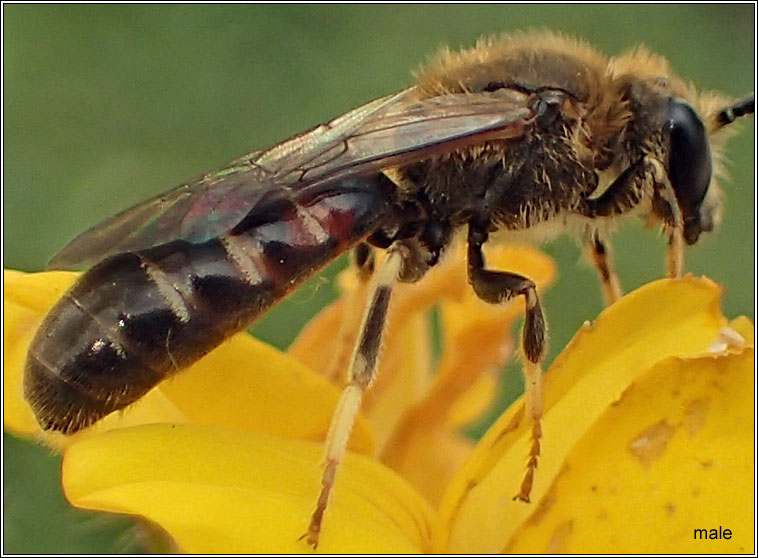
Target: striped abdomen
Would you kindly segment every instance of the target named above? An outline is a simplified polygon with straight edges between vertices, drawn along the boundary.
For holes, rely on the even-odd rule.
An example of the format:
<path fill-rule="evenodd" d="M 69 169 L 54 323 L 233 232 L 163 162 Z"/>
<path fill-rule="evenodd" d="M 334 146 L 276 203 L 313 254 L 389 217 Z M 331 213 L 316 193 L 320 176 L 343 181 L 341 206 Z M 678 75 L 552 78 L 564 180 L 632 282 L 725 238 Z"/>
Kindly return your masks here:
<path fill-rule="evenodd" d="M 31 343 L 25 371 L 24 392 L 38 420 L 45 429 L 71 433 L 88 426 L 109 413 L 131 404 L 162 380 L 196 361 L 231 335 L 243 329 L 305 279 L 374 230 L 387 216 L 389 206 L 387 184 L 382 176 L 348 180 L 299 192 L 294 201 L 281 189 L 271 189 L 230 233 L 198 244 L 178 240 L 136 252 L 124 253 L 108 258 L 85 273 L 51 310 Z"/>

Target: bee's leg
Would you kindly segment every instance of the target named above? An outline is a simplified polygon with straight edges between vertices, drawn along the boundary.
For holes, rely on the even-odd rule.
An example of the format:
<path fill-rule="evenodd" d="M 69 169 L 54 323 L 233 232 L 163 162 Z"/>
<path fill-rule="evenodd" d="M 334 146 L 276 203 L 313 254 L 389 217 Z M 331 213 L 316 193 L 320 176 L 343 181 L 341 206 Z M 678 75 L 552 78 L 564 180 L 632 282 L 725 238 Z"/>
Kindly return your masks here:
<path fill-rule="evenodd" d="M 353 249 L 351 265 L 355 268 L 358 281 L 357 287 L 349 293 L 345 300 L 343 314 L 337 337 L 336 347 L 328 367 L 326 377 L 332 380 L 337 379 L 347 368 L 350 351 L 355 341 L 355 335 L 359 328 L 363 309 L 367 299 L 369 283 L 374 271 L 376 261 L 375 249 L 367 243 L 360 243 Z"/>
<path fill-rule="evenodd" d="M 338 467 L 345 453 L 351 430 L 360 408 L 363 395 L 373 380 L 378 364 L 380 351 L 392 290 L 401 273 L 403 261 L 407 251 L 403 245 L 395 244 L 388 251 L 386 258 L 376 273 L 371 288 L 368 305 L 365 312 L 349 366 L 348 385 L 344 388 L 330 425 L 325 445 L 325 464 L 321 482 L 322 488 L 307 533 L 303 536 L 313 548 L 317 546 L 323 517 L 335 479 Z"/>
<path fill-rule="evenodd" d="M 684 250 L 683 233 L 684 227 L 682 214 L 674 190 L 669 181 L 664 165 L 653 156 L 646 156 L 628 167 L 598 198 L 585 200 L 585 206 L 581 212 L 588 217 L 607 217 L 623 214 L 635 208 L 646 198 L 653 197 L 653 213 L 666 222 L 669 230 L 669 237 L 667 257 L 667 269 L 669 277 L 678 277 L 682 275 Z"/>
<path fill-rule="evenodd" d="M 623 295 L 623 292 L 618 277 L 613 268 L 612 263 L 612 256 L 610 248 L 610 244 L 602 239 L 597 231 L 594 231 L 591 238 L 587 243 L 592 259 L 600 278 L 602 284 L 604 299 L 607 305 L 611 305 Z"/>
<path fill-rule="evenodd" d="M 376 261 L 375 252 L 374 248 L 368 244 L 361 242 L 352 251 L 353 264 L 357 268 L 359 280 L 366 282 L 374 273 Z"/>
<path fill-rule="evenodd" d="M 669 237 L 667 253 L 667 268 L 668 276 L 672 278 L 682 277 L 684 264 L 684 222 L 681 210 L 675 192 L 662 163 L 654 158 L 650 157 L 648 162 L 656 183 L 656 193 L 665 205 L 661 213 L 664 213 L 664 221 L 667 225 Z"/>
<path fill-rule="evenodd" d="M 646 164 L 646 158 L 642 158 L 625 169 L 605 190 L 601 195 L 596 198 L 585 199 L 585 206 L 579 210 L 585 216 L 590 218 L 619 216 L 637 208 L 644 198 L 652 193 L 647 187 L 650 167 Z"/>
<path fill-rule="evenodd" d="M 532 420 L 532 443 L 527 464 L 527 469 L 519 491 L 515 498 L 528 502 L 540 451 L 542 405 L 541 366 L 546 350 L 547 328 L 537 293 L 535 284 L 532 280 L 514 273 L 486 270 L 482 248 L 488 237 L 486 225 L 470 223 L 468 237 L 468 278 L 478 297 L 487 302 L 494 303 L 504 302 L 518 295 L 524 296 L 526 309 L 522 338 L 522 348 L 524 355 L 524 368 L 527 416 Z"/>

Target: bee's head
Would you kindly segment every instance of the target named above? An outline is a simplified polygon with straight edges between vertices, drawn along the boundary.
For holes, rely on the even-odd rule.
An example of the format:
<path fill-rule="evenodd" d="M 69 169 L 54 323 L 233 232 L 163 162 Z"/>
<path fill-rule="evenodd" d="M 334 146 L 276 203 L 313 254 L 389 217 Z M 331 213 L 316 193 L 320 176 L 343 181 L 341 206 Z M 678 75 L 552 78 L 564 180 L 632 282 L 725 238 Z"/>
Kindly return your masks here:
<path fill-rule="evenodd" d="M 647 135 L 660 141 L 648 146 L 664 166 L 681 211 L 684 223 L 683 239 L 690 245 L 696 243 L 701 233 L 713 230 L 720 220 L 722 206 L 721 191 L 717 182 L 726 176 L 723 159 L 725 142 L 737 126 L 728 126 L 741 116 L 754 113 L 754 94 L 736 102 L 717 92 L 698 93 L 693 86 L 675 75 L 666 60 L 641 46 L 609 60 L 609 69 L 629 110 L 635 137 Z M 671 218 L 670 209 L 662 205 L 653 208 L 654 216 L 667 221 Z"/>
<path fill-rule="evenodd" d="M 701 232 L 713 230 L 720 217 L 721 205 L 720 192 L 714 178 L 714 166 L 719 164 L 718 157 L 715 157 L 711 147 L 712 138 L 717 137 L 719 130 L 741 116 L 754 113 L 754 95 L 750 96 L 735 103 L 710 112 L 705 123 L 690 105 L 681 99 L 673 97 L 669 99 L 664 130 L 664 135 L 669 139 L 668 160 L 667 168 L 669 179 L 676 195 L 684 221 L 684 239 L 690 246 L 697 241 Z"/>

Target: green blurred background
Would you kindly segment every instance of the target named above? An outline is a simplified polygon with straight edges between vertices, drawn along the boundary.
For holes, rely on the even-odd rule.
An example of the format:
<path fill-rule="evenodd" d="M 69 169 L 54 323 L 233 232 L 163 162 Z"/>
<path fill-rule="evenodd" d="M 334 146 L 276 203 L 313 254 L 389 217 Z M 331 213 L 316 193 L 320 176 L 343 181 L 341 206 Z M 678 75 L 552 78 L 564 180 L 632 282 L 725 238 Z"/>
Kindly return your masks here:
<path fill-rule="evenodd" d="M 28 271 L 42 269 L 47 259 L 76 234 L 109 215 L 251 150 L 266 147 L 373 98 L 410 85 L 410 72 L 440 45 L 469 46 L 481 35 L 543 26 L 583 37 L 610 55 L 642 42 L 667 57 L 680 74 L 703 89 L 718 89 L 737 97 L 754 90 L 754 5 L 558 5 L 221 6 L 5 5 L 4 14 L 4 266 Z M 135 552 L 145 548 L 127 519 L 73 510 L 64 502 L 59 485 L 60 459 L 41 448 L 5 434 L 4 439 L 4 553 L 42 553 Z M 731 173 L 724 226 L 687 253 L 686 268 L 697 274 L 707 274 L 727 287 L 724 306 L 727 315 L 754 314 L 754 127 L 750 119 L 730 145 Z M 551 360 L 584 320 L 595 318 L 602 306 L 594 270 L 580 260 L 578 249 L 566 238 L 546 247 L 560 265 L 559 283 L 543 298 L 551 329 Z M 665 241 L 632 223 L 615 237 L 618 272 L 627 291 L 663 274 Z M 285 348 L 303 323 L 335 294 L 324 279 L 315 281 L 256 325 L 255 334 Z M 503 405 L 519 390 L 519 374 L 509 371 Z M 323 276 L 332 277 L 336 266 Z"/>

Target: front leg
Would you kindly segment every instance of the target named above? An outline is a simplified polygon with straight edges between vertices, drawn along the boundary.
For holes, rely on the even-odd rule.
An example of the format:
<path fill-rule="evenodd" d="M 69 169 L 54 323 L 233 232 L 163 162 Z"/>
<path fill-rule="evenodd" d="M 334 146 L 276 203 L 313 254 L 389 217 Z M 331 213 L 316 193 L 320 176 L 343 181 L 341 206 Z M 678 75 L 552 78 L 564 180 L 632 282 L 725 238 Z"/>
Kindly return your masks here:
<path fill-rule="evenodd" d="M 652 214 L 665 222 L 669 238 L 667 256 L 667 271 L 669 277 L 681 277 L 683 269 L 684 245 L 683 238 L 684 222 L 674 189 L 670 183 L 663 163 L 651 154 L 638 160 L 617 177 L 614 181 L 599 197 L 587 199 L 581 211 L 588 218 L 618 216 L 636 208 L 644 201 L 649 200 L 653 202 Z"/>
<path fill-rule="evenodd" d="M 546 325 L 534 282 L 526 277 L 510 272 L 486 270 L 482 248 L 488 237 L 487 225 L 470 223 L 468 238 L 468 273 L 469 281 L 478 297 L 489 303 L 499 303 L 504 302 L 518 295 L 524 296 L 526 309 L 522 338 L 522 349 L 525 357 L 524 366 L 526 401 L 526 411 L 532 422 L 532 443 L 527 464 L 527 470 L 516 498 L 528 503 L 540 451 L 542 405 L 541 364 L 546 352 Z"/>
<path fill-rule="evenodd" d="M 586 243 L 602 284 L 604 299 L 607 305 L 611 305 L 622 296 L 623 292 L 617 275 L 613 269 L 611 252 L 609 243 L 602 239 L 597 231 L 593 231 L 591 238 Z"/>
<path fill-rule="evenodd" d="M 683 273 L 684 257 L 684 221 L 681 209 L 674 190 L 663 164 L 657 159 L 650 157 L 648 163 L 656 184 L 656 201 L 660 200 L 661 209 L 655 214 L 661 218 L 668 228 L 669 240 L 667 254 L 667 268 L 668 276 L 672 278 L 681 277 Z M 654 202 L 654 211 L 657 206 Z"/>

